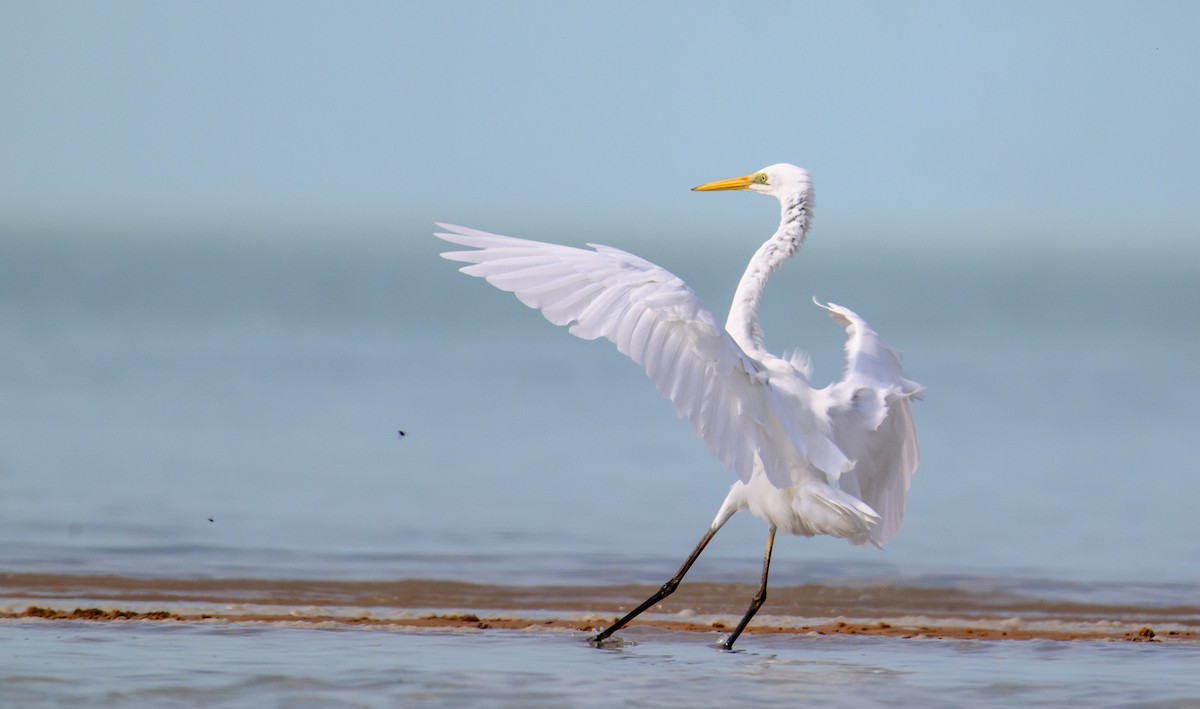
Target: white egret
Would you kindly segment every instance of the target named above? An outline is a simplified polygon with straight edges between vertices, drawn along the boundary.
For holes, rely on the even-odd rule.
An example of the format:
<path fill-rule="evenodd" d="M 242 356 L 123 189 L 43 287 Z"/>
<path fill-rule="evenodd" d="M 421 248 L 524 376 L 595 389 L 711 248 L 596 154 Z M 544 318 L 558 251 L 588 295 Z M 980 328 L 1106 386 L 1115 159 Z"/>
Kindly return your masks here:
<path fill-rule="evenodd" d="M 781 358 L 765 351 L 759 323 L 759 303 L 769 276 L 803 244 L 812 218 L 813 192 L 808 172 L 790 164 L 775 164 L 747 176 L 700 185 L 695 191 L 746 190 L 776 197 L 782 205 L 779 229 L 755 252 L 736 290 L 726 325 L 722 327 L 680 278 L 639 257 L 608 246 L 590 245 L 592 250 L 514 238 L 443 224 L 439 238 L 474 250 L 442 253 L 445 258 L 470 264 L 460 269 L 510 293 L 557 325 L 569 325 L 571 333 L 584 339 L 607 338 L 641 367 L 682 418 L 688 419 L 711 453 L 738 476 L 708 530 L 675 575 L 642 604 L 591 639 L 597 644 L 672 593 L 716 532 L 738 511 L 745 509 L 769 525 L 760 586 L 741 622 L 720 645 L 729 650 L 765 600 L 770 561 L 776 530 L 806 537 L 821 534 L 847 539 L 851 544 L 882 546 L 900 531 L 908 483 L 918 464 L 918 444 L 908 400 L 919 397 L 922 387 L 905 376 L 895 351 L 852 310 L 833 304 L 821 305 L 846 332 L 847 365 L 842 380 L 820 389 L 812 387 L 808 363 L 800 357 Z"/>

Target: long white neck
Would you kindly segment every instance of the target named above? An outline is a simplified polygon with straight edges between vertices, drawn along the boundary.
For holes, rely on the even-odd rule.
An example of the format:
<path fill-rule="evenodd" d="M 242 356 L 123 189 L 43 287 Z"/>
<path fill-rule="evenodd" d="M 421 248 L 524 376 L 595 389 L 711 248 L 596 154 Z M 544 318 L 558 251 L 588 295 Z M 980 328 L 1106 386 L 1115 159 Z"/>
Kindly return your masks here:
<path fill-rule="evenodd" d="M 804 241 L 811 221 L 812 193 L 810 188 L 781 198 L 781 219 L 779 227 L 772 237 L 762 244 L 750 261 L 735 292 L 725 329 L 747 354 L 764 351 L 759 320 L 759 312 L 762 295 L 767 281 L 773 272 L 786 260 L 796 253 Z"/>

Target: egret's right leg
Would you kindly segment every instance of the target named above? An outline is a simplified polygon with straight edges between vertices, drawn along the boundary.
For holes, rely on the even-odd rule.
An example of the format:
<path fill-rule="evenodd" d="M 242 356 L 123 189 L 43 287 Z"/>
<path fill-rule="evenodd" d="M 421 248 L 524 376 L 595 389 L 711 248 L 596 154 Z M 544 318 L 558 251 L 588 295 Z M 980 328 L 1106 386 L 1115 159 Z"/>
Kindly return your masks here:
<path fill-rule="evenodd" d="M 674 576 L 669 580 L 653 595 L 632 611 L 595 636 L 591 638 L 591 642 L 599 644 L 643 612 L 673 593 L 698 557 L 722 525 L 714 524 L 704 535 Z"/>
<path fill-rule="evenodd" d="M 774 540 L 777 529 L 773 524 L 769 530 L 759 590 L 753 598 L 749 608 L 735 629 L 721 645 L 726 650 L 731 650 L 734 643 L 766 600 L 768 579 Z"/>

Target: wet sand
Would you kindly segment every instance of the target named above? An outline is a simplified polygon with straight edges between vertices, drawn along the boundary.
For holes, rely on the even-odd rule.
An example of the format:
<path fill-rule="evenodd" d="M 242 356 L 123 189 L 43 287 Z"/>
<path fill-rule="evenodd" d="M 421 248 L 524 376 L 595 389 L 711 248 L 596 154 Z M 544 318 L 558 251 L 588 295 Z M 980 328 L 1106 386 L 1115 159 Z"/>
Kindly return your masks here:
<path fill-rule="evenodd" d="M 431 580 L 377 581 L 329 581 L 248 579 L 192 580 L 38 574 L 4 574 L 0 576 L 0 619 L 44 619 L 85 622 L 207 622 L 317 624 L 404 629 L 506 629 L 590 632 L 611 622 L 654 592 L 657 587 L 632 585 L 584 586 L 502 586 Z M 881 585 L 859 586 L 800 585 L 771 588 L 767 602 L 746 633 L 836 634 L 988 640 L 1097 640 L 1200 643 L 1200 605 L 1162 607 L 1070 602 L 950 588 L 919 588 Z M 717 634 L 731 630 L 756 589 L 748 585 L 697 582 L 684 585 L 671 597 L 630 625 Z"/>

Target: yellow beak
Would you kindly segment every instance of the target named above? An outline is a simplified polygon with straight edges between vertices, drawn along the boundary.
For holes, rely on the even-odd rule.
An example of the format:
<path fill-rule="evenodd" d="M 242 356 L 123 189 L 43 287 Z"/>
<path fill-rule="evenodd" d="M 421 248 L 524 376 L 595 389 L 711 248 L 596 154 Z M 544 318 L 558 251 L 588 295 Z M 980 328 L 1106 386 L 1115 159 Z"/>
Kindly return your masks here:
<path fill-rule="evenodd" d="M 743 190 L 748 188 L 752 183 L 753 179 L 753 175 L 748 175 L 740 177 L 712 182 L 695 187 L 692 191 L 711 191 L 734 190 Z"/>

